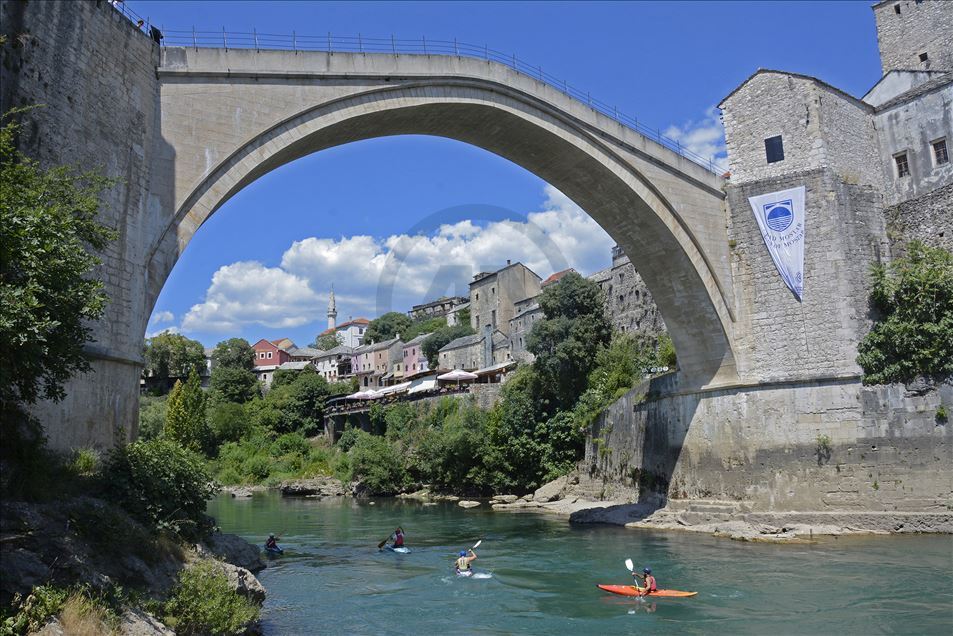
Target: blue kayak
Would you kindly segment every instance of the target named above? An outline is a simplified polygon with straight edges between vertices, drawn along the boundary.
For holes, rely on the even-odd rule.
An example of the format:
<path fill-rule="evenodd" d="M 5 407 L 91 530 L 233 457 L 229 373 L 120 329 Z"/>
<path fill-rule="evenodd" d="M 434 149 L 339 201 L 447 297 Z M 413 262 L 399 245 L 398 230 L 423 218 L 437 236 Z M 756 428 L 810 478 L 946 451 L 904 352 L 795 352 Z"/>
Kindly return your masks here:
<path fill-rule="evenodd" d="M 265 552 L 270 555 L 279 555 L 283 554 L 283 550 L 279 547 L 269 547 L 265 546 L 264 549 Z"/>

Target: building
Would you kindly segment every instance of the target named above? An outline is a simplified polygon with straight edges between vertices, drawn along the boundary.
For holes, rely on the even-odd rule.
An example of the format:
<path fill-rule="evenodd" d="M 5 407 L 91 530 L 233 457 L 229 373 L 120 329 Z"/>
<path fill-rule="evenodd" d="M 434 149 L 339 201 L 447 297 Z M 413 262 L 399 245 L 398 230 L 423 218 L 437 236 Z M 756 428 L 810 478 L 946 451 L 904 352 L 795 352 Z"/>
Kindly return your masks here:
<path fill-rule="evenodd" d="M 461 323 L 461 319 L 469 322 L 465 312 L 469 312 L 470 302 L 466 302 L 456 306 L 447 313 L 446 318 L 448 326 L 454 326 Z"/>
<path fill-rule="evenodd" d="M 586 277 L 599 285 L 605 297 L 606 314 L 612 324 L 613 330 L 625 333 L 641 333 L 654 339 L 666 330 L 661 315 L 652 299 L 647 287 L 629 259 L 618 245 L 612 249 L 612 266 Z"/>
<path fill-rule="evenodd" d="M 917 209 L 907 206 L 911 214 L 934 215 L 935 219 L 917 219 L 916 226 L 936 229 L 918 238 L 935 245 L 953 246 L 948 217 L 942 218 L 953 182 L 953 163 L 949 161 L 953 102 L 953 3 L 930 0 L 880 2 L 874 5 L 883 77 L 860 99 L 811 76 L 775 70 L 758 70 L 720 103 L 728 151 L 731 183 L 754 193 L 756 183 L 799 184 L 817 183 L 816 193 L 845 190 L 841 199 L 834 202 L 845 227 L 852 224 L 849 205 L 862 205 L 859 193 L 848 195 L 846 189 L 873 188 L 869 205 L 893 207 L 940 191 Z M 820 170 L 841 185 L 835 188 L 819 184 Z M 746 201 L 729 202 L 742 207 Z M 763 107 L 768 99 L 773 107 Z M 819 205 L 812 209 L 823 214 Z"/>
<path fill-rule="evenodd" d="M 953 136 L 953 3 L 927 0 L 880 2 L 874 5 L 883 75 L 861 100 L 815 77 L 777 70 L 758 70 L 720 102 L 731 176 L 726 188 L 729 217 L 731 260 L 734 288 L 746 290 L 750 313 L 736 343 L 748 366 L 798 374 L 859 374 L 857 347 L 870 328 L 869 267 L 901 253 L 906 242 L 915 239 L 953 252 L 950 210 L 953 205 L 953 170 L 949 158 L 949 144 Z M 791 304 L 791 291 L 777 272 L 750 204 L 751 198 L 804 187 L 802 294 Z M 798 325 L 796 338 L 778 324 Z M 791 308 L 781 316 L 775 307 Z"/>
<path fill-rule="evenodd" d="M 403 362 L 403 344 L 398 337 L 381 342 L 364 345 L 354 350 L 352 354 L 352 372 L 358 378 L 361 389 L 378 389 L 393 381 L 395 366 Z"/>
<path fill-rule="evenodd" d="M 456 308 L 467 303 L 469 303 L 467 298 L 454 296 L 456 297 L 442 297 L 430 302 L 412 306 L 409 316 L 415 321 L 426 320 L 446 316 Z"/>
<path fill-rule="evenodd" d="M 507 260 L 507 265 L 498 271 L 490 273 L 484 272 L 478 273 L 470 284 L 470 307 L 471 326 L 479 334 L 488 326 L 492 329 L 499 330 L 506 336 L 510 328 L 510 319 L 515 316 L 515 302 L 538 295 L 541 290 L 540 277 L 531 270 L 519 262 L 512 264 Z"/>
<path fill-rule="evenodd" d="M 483 333 L 462 337 L 452 341 L 440 349 L 438 353 L 439 367 L 440 371 L 458 369 L 474 371 L 512 360 L 507 336 L 498 329 L 493 329 L 486 325 Z"/>
<path fill-rule="evenodd" d="M 509 346 L 512 359 L 520 362 L 531 363 L 535 360 L 535 356 L 527 350 L 527 343 L 529 334 L 534 324 L 545 316 L 538 302 L 538 296 L 518 301 L 515 305 L 515 316 L 509 320 Z"/>
<path fill-rule="evenodd" d="M 276 367 L 286 362 L 292 361 L 292 357 L 288 350 L 294 347 L 294 343 L 287 338 L 271 341 L 263 339 L 254 344 L 255 357 L 254 362 L 256 370 L 260 367 Z"/>
<path fill-rule="evenodd" d="M 431 334 L 422 334 L 403 344 L 402 354 L 403 358 L 400 370 L 404 378 L 408 378 L 429 370 L 427 357 L 423 354 L 422 347 L 423 341 Z"/>
<path fill-rule="evenodd" d="M 314 357 L 312 362 L 320 375 L 325 378 L 328 382 L 335 382 L 350 378 L 352 375 L 352 364 L 354 349 L 341 345 Z"/>
<path fill-rule="evenodd" d="M 336 322 L 337 314 L 335 298 L 332 284 L 329 295 L 329 302 L 327 314 L 328 322 L 328 330 L 336 330 Z"/>
<path fill-rule="evenodd" d="M 346 322 L 333 328 L 330 328 L 319 334 L 319 337 L 332 334 L 336 335 L 339 344 L 353 349 L 359 347 L 363 344 L 364 335 L 370 322 L 367 318 L 357 318 L 355 319 L 350 319 Z"/>
<path fill-rule="evenodd" d="M 311 362 L 316 357 L 324 353 L 322 350 L 310 347 L 294 347 L 287 350 L 289 354 L 294 362 Z"/>

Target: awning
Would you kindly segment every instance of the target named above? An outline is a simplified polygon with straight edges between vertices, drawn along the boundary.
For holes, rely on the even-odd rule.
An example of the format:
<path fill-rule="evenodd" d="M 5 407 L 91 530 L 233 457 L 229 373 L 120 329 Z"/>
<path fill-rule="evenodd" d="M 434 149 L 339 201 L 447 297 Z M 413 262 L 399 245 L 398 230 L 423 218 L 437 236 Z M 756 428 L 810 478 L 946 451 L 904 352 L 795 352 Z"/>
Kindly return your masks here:
<path fill-rule="evenodd" d="M 408 389 L 412 383 L 410 382 L 403 383 L 387 387 L 380 389 L 376 392 L 377 396 L 381 396 L 395 394 L 404 391 Z"/>
<path fill-rule="evenodd" d="M 408 395 L 412 395 L 418 393 L 433 390 L 437 388 L 437 382 L 436 378 L 426 378 L 419 380 L 417 380 L 411 383 L 411 387 L 407 391 Z"/>
<path fill-rule="evenodd" d="M 516 366 L 517 362 L 511 360 L 473 371 L 477 376 L 490 375 L 502 372 Z"/>
<path fill-rule="evenodd" d="M 478 375 L 466 371 L 457 369 L 441 375 L 437 376 L 437 379 L 443 381 L 471 381 L 477 379 Z"/>

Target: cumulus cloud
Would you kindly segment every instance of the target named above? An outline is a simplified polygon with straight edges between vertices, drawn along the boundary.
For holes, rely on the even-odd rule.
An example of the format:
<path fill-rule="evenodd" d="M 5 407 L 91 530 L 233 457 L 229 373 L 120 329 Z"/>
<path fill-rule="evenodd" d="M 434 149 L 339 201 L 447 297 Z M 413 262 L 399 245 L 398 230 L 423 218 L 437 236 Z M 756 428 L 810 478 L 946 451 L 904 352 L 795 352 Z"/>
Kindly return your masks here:
<path fill-rule="evenodd" d="M 340 316 L 375 316 L 390 310 L 406 311 L 414 304 L 430 301 L 442 295 L 467 295 L 471 277 L 479 271 L 494 271 L 505 265 L 507 260 L 520 261 L 542 277 L 570 266 L 586 274 L 606 266 L 613 241 L 585 212 L 552 186 L 546 186 L 544 208 L 520 218 L 479 223 L 470 220 L 440 223 L 439 212 L 430 222 L 431 231 L 405 233 L 378 238 L 364 234 L 336 239 L 311 237 L 294 242 L 283 255 L 279 267 L 268 267 L 256 262 L 240 262 L 220 268 L 215 274 L 204 301 L 192 307 L 181 324 L 184 331 L 229 332 L 251 324 L 280 328 L 296 327 L 314 321 L 323 323 L 327 305 L 327 291 L 333 283 Z"/>
<path fill-rule="evenodd" d="M 159 311 L 154 313 L 151 320 L 151 323 L 154 324 L 166 323 L 174 321 L 175 317 L 171 311 Z"/>
<path fill-rule="evenodd" d="M 147 338 L 152 338 L 163 333 L 175 334 L 180 332 L 179 328 L 174 326 L 170 326 L 153 332 L 147 332 L 145 336 Z"/>
<path fill-rule="evenodd" d="M 723 126 L 716 108 L 710 107 L 700 120 L 691 120 L 679 126 L 673 124 L 662 133 L 671 139 L 675 140 L 690 151 L 706 159 L 714 157 L 715 162 L 724 170 L 727 163 L 727 157 Z"/>
<path fill-rule="evenodd" d="M 255 261 L 244 261 L 221 267 L 214 275 L 203 302 L 192 307 L 182 321 L 182 331 L 230 332 L 240 330 L 244 325 L 259 324 L 267 327 L 282 328 L 296 327 L 315 320 L 323 309 L 320 296 L 311 289 L 307 280 L 278 268 L 265 266 Z"/>

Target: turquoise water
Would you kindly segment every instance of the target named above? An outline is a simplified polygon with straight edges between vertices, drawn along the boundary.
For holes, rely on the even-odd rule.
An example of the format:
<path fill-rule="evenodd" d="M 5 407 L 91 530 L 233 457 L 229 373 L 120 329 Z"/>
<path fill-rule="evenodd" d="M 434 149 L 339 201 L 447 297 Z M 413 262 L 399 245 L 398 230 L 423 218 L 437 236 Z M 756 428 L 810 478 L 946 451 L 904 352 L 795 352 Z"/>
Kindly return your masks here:
<path fill-rule="evenodd" d="M 828 538 L 806 546 L 741 543 L 696 533 L 643 531 L 604 526 L 571 527 L 565 521 L 531 513 L 494 513 L 485 508 L 466 511 L 451 504 L 425 507 L 416 502 L 288 499 L 269 494 L 242 501 L 223 496 L 211 502 L 209 511 L 224 530 L 261 544 L 268 532 L 283 533 L 284 556 L 273 560 L 258 577 L 269 592 L 263 611 L 265 634 L 437 634 L 451 632 L 481 634 L 620 634 L 624 633 L 723 634 L 953 634 L 953 536 L 920 536 Z M 660 586 L 700 592 L 695 598 L 648 601 L 607 594 L 594 586 L 598 583 L 628 584 L 631 579 L 623 563 L 627 557 L 653 568 Z M 481 539 L 474 567 L 484 578 L 462 579 L 451 574 L 454 554 Z M 398 525 L 403 525 L 411 555 L 379 552 L 375 546 Z"/>

